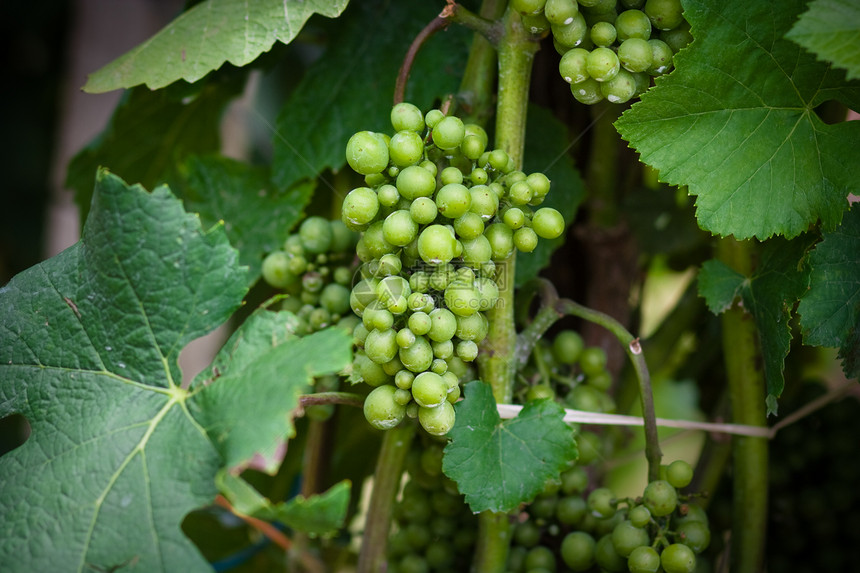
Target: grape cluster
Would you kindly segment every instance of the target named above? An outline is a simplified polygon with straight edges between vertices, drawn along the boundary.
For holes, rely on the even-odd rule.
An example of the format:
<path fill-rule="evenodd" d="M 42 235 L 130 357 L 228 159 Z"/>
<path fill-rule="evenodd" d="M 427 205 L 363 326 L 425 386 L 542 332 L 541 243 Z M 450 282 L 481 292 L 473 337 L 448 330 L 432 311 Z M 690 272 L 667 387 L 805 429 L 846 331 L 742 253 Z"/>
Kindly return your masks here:
<path fill-rule="evenodd" d="M 434 443 L 428 447 L 411 450 L 406 461 L 408 480 L 393 511 L 394 531 L 390 538 L 387 553 L 387 573 L 417 573 L 467 571 L 471 561 L 478 526 L 476 516 L 469 511 L 454 482 L 444 476 L 441 471 L 442 447 Z"/>
<path fill-rule="evenodd" d="M 349 301 L 353 272 L 354 249 L 358 238 L 357 234 L 351 231 L 340 221 L 330 221 L 320 216 L 312 216 L 305 219 L 295 233 L 288 236 L 282 249 L 271 252 L 264 259 L 262 265 L 262 277 L 269 285 L 285 292 L 289 295 L 282 304 L 282 309 L 292 311 L 298 318 L 296 334 L 305 335 L 336 324 L 351 332 L 358 321 L 351 311 Z"/>
<path fill-rule="evenodd" d="M 505 150 L 486 151 L 488 136 L 481 127 L 434 109 L 424 114 L 413 104 L 399 103 L 391 111 L 391 123 L 396 133 L 392 136 L 367 131 L 357 132 L 346 144 L 346 158 L 351 168 L 365 177 L 365 184 L 350 191 L 342 203 L 342 219 L 348 228 L 363 233 L 355 249 L 362 262 L 359 279 L 349 296 L 352 309 L 362 320 L 353 333 L 358 350 L 353 366 L 354 378 L 375 387 L 365 400 L 365 416 L 376 429 L 393 428 L 407 416 L 416 417 L 427 432 L 441 437 L 454 425 L 453 403 L 460 397 L 459 383 L 472 375 L 470 364 L 478 356 L 479 344 L 489 332 L 485 313 L 496 306 L 504 270 L 496 265 L 517 250 L 528 252 L 535 248 L 539 238 L 557 238 L 564 230 L 564 221 L 557 209 L 537 207 L 549 192 L 550 182 L 544 174 L 518 171 Z"/>
<path fill-rule="evenodd" d="M 523 22 L 534 34 L 541 34 L 550 29 L 556 49 L 562 56 L 559 65 L 560 76 L 571 85 L 571 93 L 579 102 L 591 105 L 605 99 L 613 103 L 624 103 L 648 89 L 652 77 L 668 73 L 673 65 L 673 55 L 692 41 L 688 25 L 683 16 L 680 0 L 538 0 L 511 0 L 511 5 L 522 14 Z"/>
<path fill-rule="evenodd" d="M 530 357 L 529 363 L 522 370 L 520 379 L 529 382 L 517 391 L 527 401 L 538 398 L 549 397 L 557 399 L 566 407 L 590 412 L 611 413 L 616 409 L 615 401 L 608 392 L 613 384 L 612 376 L 607 369 L 607 355 L 603 349 L 596 346 L 586 347 L 580 333 L 568 329 L 558 332 L 551 342 L 544 338 L 538 341 Z"/>
<path fill-rule="evenodd" d="M 589 488 L 589 477 L 585 467 L 593 461 L 598 453 L 593 442 L 579 440 L 580 456 L 575 466 L 562 473 L 560 480 L 548 483 L 546 488 L 519 518 L 514 530 L 507 570 L 512 573 L 554 572 L 558 570 L 651 573 L 662 571 L 669 573 L 692 573 L 696 566 L 696 555 L 705 550 L 711 541 L 708 519 L 701 507 L 689 502 L 678 490 L 689 484 L 692 478 L 692 467 L 681 459 L 665 466 L 663 479 L 650 481 L 640 497 L 618 499 L 610 489 L 603 487 Z"/>

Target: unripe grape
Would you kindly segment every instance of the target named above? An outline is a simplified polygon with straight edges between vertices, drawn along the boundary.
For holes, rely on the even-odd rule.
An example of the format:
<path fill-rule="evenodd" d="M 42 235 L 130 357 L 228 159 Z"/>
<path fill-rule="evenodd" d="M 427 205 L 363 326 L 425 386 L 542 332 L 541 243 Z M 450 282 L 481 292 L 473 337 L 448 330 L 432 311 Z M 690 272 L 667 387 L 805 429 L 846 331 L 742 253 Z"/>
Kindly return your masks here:
<path fill-rule="evenodd" d="M 405 407 L 397 402 L 394 397 L 397 389 L 393 386 L 385 384 L 376 388 L 366 397 L 364 404 L 364 413 L 367 420 L 371 425 L 378 429 L 383 430 L 391 429 L 400 423 L 405 415 Z"/>
<path fill-rule="evenodd" d="M 453 183 L 462 183 L 463 179 L 463 175 L 461 171 L 457 167 L 449 166 L 444 168 L 439 176 L 440 181 L 443 186 Z"/>
<path fill-rule="evenodd" d="M 455 413 L 452 405 L 447 400 L 434 408 L 427 408 L 419 407 L 418 414 L 419 421 L 423 428 L 431 435 L 442 436 L 448 433 L 454 425 L 455 419 Z"/>
<path fill-rule="evenodd" d="M 597 22 L 592 26 L 590 34 L 591 39 L 595 46 L 602 47 L 610 47 L 615 42 L 617 35 L 616 29 L 612 23 L 606 22 Z"/>
<path fill-rule="evenodd" d="M 626 10 L 618 15 L 615 24 L 617 35 L 617 39 L 622 42 L 629 38 L 639 38 L 647 41 L 651 35 L 651 22 L 646 14 L 639 10 Z"/>
<path fill-rule="evenodd" d="M 690 44 L 694 40 L 690 32 L 690 27 L 688 23 L 682 22 L 683 23 L 676 28 L 668 31 L 662 31 L 660 34 L 660 39 L 666 43 L 671 48 L 674 53 L 676 53 Z"/>
<path fill-rule="evenodd" d="M 650 511 L 643 505 L 638 505 L 631 508 L 628 513 L 628 518 L 635 527 L 645 527 L 649 522 L 650 524 L 651 516 Z"/>
<path fill-rule="evenodd" d="M 617 553 L 611 539 L 611 534 L 605 534 L 596 542 L 595 549 L 595 563 L 604 570 L 612 572 L 621 572 L 625 571 L 627 565 L 625 559 Z"/>
<path fill-rule="evenodd" d="M 592 514 L 598 517 L 606 518 L 615 515 L 617 502 L 613 493 L 607 488 L 602 487 L 594 490 L 590 493 L 587 499 L 587 505 Z"/>
<path fill-rule="evenodd" d="M 349 192 L 344 199 L 342 207 L 342 220 L 348 227 L 352 228 L 361 227 L 370 223 L 374 220 L 379 209 L 379 202 L 376 193 L 368 187 L 359 187 Z"/>
<path fill-rule="evenodd" d="M 415 164 L 423 158 L 424 148 L 423 140 L 417 132 L 409 130 L 403 130 L 396 133 L 391 139 L 389 143 L 389 157 L 391 162 L 396 166 L 402 168 Z"/>
<path fill-rule="evenodd" d="M 646 70 L 650 75 L 657 76 L 669 72 L 673 66 L 673 51 L 667 43 L 659 39 L 654 39 L 647 40 L 652 52 L 652 61 L 651 66 Z"/>
<path fill-rule="evenodd" d="M 470 211 L 480 216 L 483 221 L 488 221 L 496 214 L 499 204 L 499 198 L 487 185 L 475 185 L 470 190 Z"/>
<path fill-rule="evenodd" d="M 482 234 L 471 240 L 464 240 L 460 243 L 463 245 L 463 251 L 461 255 L 464 262 L 476 268 L 485 263 L 491 260 L 492 254 L 492 248 L 487 238 Z"/>
<path fill-rule="evenodd" d="M 577 13 L 569 23 L 552 25 L 551 28 L 554 39 L 558 44 L 566 48 L 574 48 L 582 44 L 588 33 L 588 25 L 585 19 L 581 13 Z"/>
<path fill-rule="evenodd" d="M 390 116 L 391 124 L 395 131 L 410 130 L 416 132 L 420 132 L 424 130 L 425 125 L 423 115 L 419 108 L 412 104 L 407 102 L 401 102 L 393 106 Z"/>
<path fill-rule="evenodd" d="M 592 536 L 585 532 L 579 531 L 575 531 L 566 535 L 562 542 L 560 550 L 562 559 L 567 566 L 572 570 L 577 572 L 589 570 L 594 564 L 596 542 Z"/>
<path fill-rule="evenodd" d="M 586 375 L 595 375 L 605 370 L 607 361 L 606 352 L 600 347 L 593 346 L 585 348 L 581 353 L 579 359 L 580 366 Z"/>
<path fill-rule="evenodd" d="M 648 17 L 653 27 L 659 30 L 671 30 L 679 26 L 684 20 L 682 13 L 683 9 L 679 0 L 647 0 L 644 7 L 644 12 Z"/>
<path fill-rule="evenodd" d="M 495 149 L 490 152 L 488 160 L 488 164 L 495 170 L 502 170 L 506 167 L 509 160 L 508 154 L 503 150 L 499 149 Z"/>
<path fill-rule="evenodd" d="M 614 527 L 612 534 L 612 538 L 613 544 L 618 554 L 624 557 L 628 557 L 635 548 L 648 545 L 651 541 L 648 533 L 645 529 L 634 526 L 630 521 L 623 521 Z"/>
<path fill-rule="evenodd" d="M 417 336 L 415 341 L 409 348 L 401 348 L 398 355 L 401 361 L 406 368 L 414 373 L 418 373 L 426 371 L 432 363 L 433 357 L 433 352 L 430 344 L 424 336 Z"/>
<path fill-rule="evenodd" d="M 320 303 L 329 313 L 342 315 L 350 310 L 350 290 L 341 284 L 335 283 L 330 283 L 323 288 L 320 297 Z"/>
<path fill-rule="evenodd" d="M 689 463 L 683 460 L 674 460 L 667 468 L 666 480 L 674 487 L 679 489 L 687 486 L 692 480 L 693 474 L 693 470 Z"/>
<path fill-rule="evenodd" d="M 447 385 L 444 379 L 440 375 L 430 371 L 426 371 L 417 375 L 414 380 L 411 389 L 412 395 L 418 405 L 427 408 L 433 408 L 445 401 L 448 391 Z"/>
<path fill-rule="evenodd" d="M 576 84 L 585 81 L 590 77 L 587 70 L 587 60 L 589 52 L 581 48 L 574 48 L 565 53 L 562 57 L 559 63 L 559 71 L 561 76 L 567 83 Z"/>
<path fill-rule="evenodd" d="M 379 187 L 376 192 L 380 204 L 386 207 L 393 207 L 400 201 L 401 197 L 395 186 L 390 184 L 386 184 Z"/>
<path fill-rule="evenodd" d="M 469 176 L 470 182 L 474 185 L 482 185 L 487 183 L 489 177 L 485 169 L 479 167 L 475 167 L 472 171 Z"/>
<path fill-rule="evenodd" d="M 524 562 L 525 570 L 530 571 L 538 570 L 542 569 L 546 571 L 552 572 L 556 571 L 556 567 L 555 556 L 550 548 L 539 545 L 531 549 L 526 555 Z"/>
<path fill-rule="evenodd" d="M 362 131 L 353 135 L 349 140 L 346 147 L 346 159 L 351 168 L 358 173 L 365 175 L 378 173 L 387 167 L 389 161 L 388 146 L 384 138 L 378 134 L 368 131 Z"/>
<path fill-rule="evenodd" d="M 623 41 L 618 48 L 617 54 L 620 62 L 625 69 L 631 72 L 643 72 L 649 69 L 652 65 L 652 48 L 648 40 L 637 38 L 630 38 Z"/>
<path fill-rule="evenodd" d="M 581 103 L 588 105 L 592 105 L 604 99 L 599 82 L 592 78 L 589 78 L 576 84 L 571 84 L 571 92 L 575 99 Z"/>
<path fill-rule="evenodd" d="M 614 78 L 601 84 L 600 88 L 603 95 L 607 100 L 613 103 L 625 103 L 635 96 L 638 90 L 637 82 L 633 75 L 628 70 L 621 68 Z"/>
<path fill-rule="evenodd" d="M 454 228 L 456 233 L 461 239 L 466 240 L 474 239 L 482 235 L 485 228 L 483 220 L 478 214 L 470 211 L 457 218 L 454 222 Z"/>
<path fill-rule="evenodd" d="M 620 65 L 619 59 L 615 52 L 608 48 L 599 47 L 590 52 L 587 58 L 586 68 L 590 77 L 599 82 L 608 81 L 617 75 Z"/>
<path fill-rule="evenodd" d="M 449 150 L 456 149 L 462 143 L 465 136 L 465 127 L 461 119 L 455 116 L 446 116 L 437 122 L 432 128 L 432 133 L 433 141 L 440 149 Z"/>
<path fill-rule="evenodd" d="M 436 194 L 435 201 L 439 212 L 446 217 L 453 219 L 457 218 L 468 212 L 471 204 L 471 196 L 469 190 L 461 184 L 457 183 L 452 183 L 443 186 Z"/>
<path fill-rule="evenodd" d="M 409 200 L 413 200 L 419 197 L 431 197 L 435 189 L 436 183 L 434 174 L 423 167 L 412 165 L 401 170 L 396 179 L 395 184 L 398 191 L 402 197 Z"/>
<path fill-rule="evenodd" d="M 532 228 L 539 237 L 547 239 L 553 239 L 561 236 L 564 230 L 564 219 L 560 212 L 554 208 L 544 207 L 536 211 L 532 219 Z"/>
<path fill-rule="evenodd" d="M 262 275 L 265 281 L 274 288 L 284 288 L 297 282 L 298 277 L 290 272 L 288 267 L 289 261 L 289 257 L 284 251 L 275 251 L 266 256 L 262 264 Z"/>
<path fill-rule="evenodd" d="M 652 515 L 659 517 L 670 515 L 674 510 L 677 505 L 678 499 L 676 490 L 670 483 L 664 480 L 656 480 L 649 483 L 646 487 L 643 494 L 643 504 L 648 508 Z"/>
<path fill-rule="evenodd" d="M 513 231 L 506 225 L 502 223 L 495 223 L 488 226 L 485 231 L 484 235 L 490 243 L 492 251 L 492 259 L 497 261 L 507 259 L 512 253 L 514 248 L 513 237 Z"/>
<path fill-rule="evenodd" d="M 706 523 L 699 521 L 688 521 L 676 527 L 676 533 L 681 543 L 690 547 L 697 555 L 707 548 L 710 542 L 710 530 Z"/>
<path fill-rule="evenodd" d="M 485 149 L 485 142 L 481 141 L 480 137 L 476 135 L 466 135 L 460 146 L 460 150 L 463 155 L 469 159 L 475 160 L 482 155 Z"/>
<path fill-rule="evenodd" d="M 461 340 L 456 347 L 457 356 L 467 363 L 473 361 L 477 358 L 479 349 L 476 343 L 471 340 Z"/>
<path fill-rule="evenodd" d="M 696 561 L 694 551 L 685 545 L 676 543 L 664 548 L 661 557 L 661 565 L 666 573 L 692 573 L 695 569 Z"/>
<path fill-rule="evenodd" d="M 552 349 L 555 360 L 562 364 L 572 364 L 577 361 L 584 347 L 584 342 L 581 336 L 576 331 L 570 330 L 565 330 L 558 333 L 553 341 L 553 345 Z"/>
<path fill-rule="evenodd" d="M 429 226 L 422 231 L 418 239 L 418 250 L 420 256 L 425 262 L 435 264 L 446 263 L 454 257 L 455 240 L 451 231 L 442 225 L 435 224 Z"/>
<path fill-rule="evenodd" d="M 401 389 L 410 390 L 415 377 L 415 374 L 405 368 L 399 372 L 394 377 L 396 386 Z"/>
<path fill-rule="evenodd" d="M 430 109 L 425 115 L 424 120 L 427 127 L 431 129 L 437 125 L 441 120 L 445 118 L 444 114 L 441 110 L 435 109 Z"/>
<path fill-rule="evenodd" d="M 548 21 L 552 24 L 562 25 L 571 23 L 573 19 L 579 12 L 576 0 L 547 0 L 544 9 L 544 13 Z"/>
<path fill-rule="evenodd" d="M 480 295 L 471 284 L 455 281 L 447 286 L 444 292 L 444 298 L 446 306 L 455 314 L 461 316 L 470 316 L 476 313 L 480 304 Z"/>
<path fill-rule="evenodd" d="M 538 236 L 532 228 L 528 227 L 524 227 L 515 231 L 513 235 L 513 242 L 517 249 L 522 252 L 532 252 L 536 247 L 538 243 Z"/>
<path fill-rule="evenodd" d="M 455 315 L 451 310 L 439 308 L 432 311 L 429 315 L 431 322 L 430 330 L 427 334 L 430 339 L 436 342 L 442 342 L 451 339 L 455 334 L 457 327 L 457 320 Z"/>
<path fill-rule="evenodd" d="M 634 549 L 628 557 L 628 568 L 631 573 L 656 573 L 660 567 L 660 556 L 655 549 L 649 546 L 641 546 Z"/>

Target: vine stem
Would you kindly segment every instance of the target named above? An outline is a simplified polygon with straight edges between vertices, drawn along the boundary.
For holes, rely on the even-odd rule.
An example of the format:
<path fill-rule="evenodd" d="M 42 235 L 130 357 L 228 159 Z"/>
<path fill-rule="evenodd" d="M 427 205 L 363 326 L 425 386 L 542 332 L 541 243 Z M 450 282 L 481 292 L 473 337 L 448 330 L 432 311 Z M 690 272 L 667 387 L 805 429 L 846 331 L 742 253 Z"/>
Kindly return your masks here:
<path fill-rule="evenodd" d="M 768 469 L 768 443 L 766 438 L 735 436 L 732 448 L 733 466 L 732 571 L 736 573 L 754 573 L 760 571 L 764 563 L 765 536 L 767 517 Z M 764 405 L 765 383 L 763 371 L 759 366 L 761 360 L 758 332 L 751 315 L 735 304 L 722 315 L 722 343 L 733 421 L 740 424 L 766 426 L 766 414 Z M 749 241 L 740 242 L 730 237 L 717 242 L 717 258 L 745 276 L 751 276 L 754 266 L 753 244 Z"/>
<path fill-rule="evenodd" d="M 395 428 L 385 431 L 374 474 L 374 484 L 365 521 L 364 533 L 356 573 L 379 573 L 383 570 L 394 502 L 400 485 L 404 463 L 416 430 L 415 420 L 408 420 Z"/>
<path fill-rule="evenodd" d="M 499 67 L 498 72 L 498 94 L 495 142 L 496 147 L 505 150 L 518 169 L 522 168 L 529 90 L 533 60 L 538 46 L 523 27 L 519 14 L 509 6 L 502 19 L 503 33 L 497 45 Z M 479 363 L 480 378 L 491 386 L 496 403 L 509 403 L 512 398 L 516 362 L 513 358 L 516 345 L 516 331 L 514 317 L 514 289 L 516 262 L 514 253 L 500 265 L 497 278 L 500 294 L 497 304 L 488 311 L 489 329 L 487 337 L 483 343 Z M 484 573 L 500 573 L 504 571 L 510 542 L 511 524 L 507 514 L 484 512 L 479 517 L 478 541 L 473 568 Z"/>

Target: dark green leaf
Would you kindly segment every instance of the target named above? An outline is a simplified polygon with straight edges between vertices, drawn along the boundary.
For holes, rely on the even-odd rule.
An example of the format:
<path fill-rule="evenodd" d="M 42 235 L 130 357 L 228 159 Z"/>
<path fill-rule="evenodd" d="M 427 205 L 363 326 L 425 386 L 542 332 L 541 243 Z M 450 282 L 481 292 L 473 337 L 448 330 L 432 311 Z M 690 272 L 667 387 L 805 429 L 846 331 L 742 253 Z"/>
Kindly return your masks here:
<path fill-rule="evenodd" d="M 283 108 L 277 120 L 274 144 L 273 179 L 283 189 L 302 179 L 314 177 L 326 168 L 338 168 L 345 165 L 345 147 L 350 135 L 361 130 L 390 132 L 390 112 L 398 69 L 414 36 L 439 13 L 442 5 L 431 2 L 405 3 L 376 0 L 354 3 L 339 21 L 328 50 L 309 71 Z M 469 33 L 455 26 L 430 38 L 422 48 L 413 66 L 405 98 L 426 111 L 436 98 L 456 91 L 460 79 L 458 73 L 466 59 Z M 369 32 L 380 27 L 380 14 L 384 14 L 384 32 Z"/>
<path fill-rule="evenodd" d="M 809 3 L 809 9 L 803 13 L 786 36 L 817 55 L 821 59 L 828 60 L 838 67 L 846 69 L 848 79 L 860 78 L 860 4 L 852 0 L 816 0 Z"/>
<path fill-rule="evenodd" d="M 241 92 L 245 74 L 234 72 L 220 76 L 197 86 L 179 85 L 153 92 L 145 88 L 138 88 L 126 93 L 105 130 L 70 162 L 65 185 L 76 191 L 76 199 L 84 219 L 90 207 L 94 177 L 98 167 L 103 166 L 123 175 L 126 180 L 151 188 L 163 183 L 173 184 L 180 166 L 189 155 L 217 152 L 220 146 L 219 128 L 220 118 L 227 104 Z"/>
<path fill-rule="evenodd" d="M 747 280 L 745 276 L 735 271 L 719 260 L 713 259 L 704 263 L 698 277 L 699 294 L 703 297 L 712 313 L 719 314 L 728 309 L 739 294 L 742 286 Z"/>
<path fill-rule="evenodd" d="M 210 502 L 215 494 L 213 478 L 219 464 L 218 454 L 186 406 L 187 393 L 178 386 L 181 375 L 176 360 L 185 344 L 222 324 L 240 304 L 247 289 L 244 270 L 238 266 L 238 257 L 220 226 L 204 232 L 197 217 L 185 213 L 180 202 L 164 186 L 149 193 L 139 186 L 130 187 L 106 171 L 98 172 L 92 210 L 79 244 L 15 277 L 0 292 L 0 417 L 18 412 L 28 419 L 33 433 L 24 445 L 0 458 L 3 492 L 0 501 L 5 533 L 0 538 L 0 558 L 5 572 L 86 571 L 133 562 L 142 572 L 211 571 L 179 526 L 188 511 Z"/>
<path fill-rule="evenodd" d="M 444 449 L 443 468 L 445 475 L 456 481 L 472 511 L 509 512 L 517 508 L 519 504 L 530 501 L 543 489 L 547 480 L 558 476 L 569 460 L 576 458 L 577 453 L 572 429 L 563 421 L 564 410 L 550 399 L 528 402 L 516 418 L 502 421 L 498 414 L 490 386 L 480 381 L 473 381 L 464 386 L 465 399 L 456 405 L 456 420 L 454 428 L 448 434 L 452 441 Z"/>
<path fill-rule="evenodd" d="M 97 93 L 144 84 L 151 89 L 161 88 L 180 79 L 192 83 L 228 62 L 240 68 L 271 49 L 275 42 L 290 43 L 313 14 L 317 13 L 330 18 L 337 17 L 347 5 L 348 0 L 241 0 L 204 0 L 182 14 L 154 36 L 89 76 L 83 91 Z"/>
<path fill-rule="evenodd" d="M 286 502 L 280 502 L 273 504 L 242 478 L 227 472 L 220 472 L 217 478 L 218 488 L 238 513 L 269 521 L 277 521 L 295 530 L 315 535 L 329 535 L 343 526 L 349 501 L 351 484 L 346 480 L 340 482 L 324 493 L 306 498 L 300 495 Z"/>
<path fill-rule="evenodd" d="M 751 237 L 766 238 L 777 233 L 794 238 L 820 219 L 830 230 L 838 224 L 847 205 L 846 196 L 860 189 L 860 124 L 852 121 L 828 126 L 813 111 L 823 102 L 836 99 L 851 107 L 860 104 L 860 82 L 845 83 L 843 72 L 833 70 L 790 41 L 782 39 L 805 4 L 800 0 L 781 2 L 724 2 L 717 0 L 691 0 L 685 3 L 685 14 L 691 24 L 695 42 L 675 56 L 676 71 L 663 78 L 615 123 L 621 134 L 641 155 L 643 161 L 659 170 L 661 180 L 674 185 L 688 185 L 690 193 L 696 196 L 698 224 L 711 232 L 743 239 Z"/>
<path fill-rule="evenodd" d="M 525 149 L 526 153 L 524 167 L 526 174 L 538 171 L 545 173 L 552 183 L 551 190 L 541 207 L 551 207 L 557 209 L 563 216 L 568 227 L 573 221 L 579 205 L 585 197 L 584 186 L 570 156 L 566 151 L 569 145 L 569 134 L 565 128 L 548 110 L 532 105 L 529 109 Z M 516 286 L 521 286 L 533 278 L 549 264 L 553 252 L 564 243 L 565 234 L 554 240 L 541 239 L 533 252 L 517 254 Z"/>
<path fill-rule="evenodd" d="M 825 232 L 822 240 L 811 253 L 810 260 L 811 271 L 809 289 L 801 301 L 798 309 L 805 344 L 841 348 L 841 354 L 848 360 L 847 371 L 857 372 L 857 347 L 852 344 L 857 338 L 860 327 L 860 209 L 855 206 L 846 216 L 841 227 L 830 233 Z"/>
<path fill-rule="evenodd" d="M 212 224 L 223 220 L 225 230 L 233 246 L 239 250 L 241 263 L 249 267 L 249 282 L 255 282 L 259 277 L 263 255 L 282 247 L 291 229 L 299 219 L 313 192 L 313 183 L 299 184 L 286 191 L 277 191 L 270 182 L 267 170 L 222 157 L 211 156 L 203 158 L 192 157 L 187 166 L 187 178 L 188 186 L 184 194 L 186 208 L 199 213 L 204 223 Z"/>

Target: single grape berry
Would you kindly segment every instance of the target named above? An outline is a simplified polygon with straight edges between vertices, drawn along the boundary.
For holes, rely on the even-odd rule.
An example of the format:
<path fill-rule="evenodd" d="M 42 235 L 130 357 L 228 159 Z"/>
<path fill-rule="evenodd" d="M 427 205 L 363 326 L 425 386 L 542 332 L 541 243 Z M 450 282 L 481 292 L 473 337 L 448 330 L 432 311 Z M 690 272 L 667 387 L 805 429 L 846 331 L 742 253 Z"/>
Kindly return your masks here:
<path fill-rule="evenodd" d="M 532 227 L 535 233 L 540 237 L 546 239 L 554 239 L 560 236 L 564 230 L 564 219 L 560 212 L 554 208 L 542 207 L 536 211 L 532 219 Z"/>
<path fill-rule="evenodd" d="M 693 474 L 693 470 L 689 463 L 683 460 L 675 460 L 667 466 L 666 475 L 667 481 L 674 487 L 680 489 L 686 487 L 692 480 Z"/>
<path fill-rule="evenodd" d="M 608 48 L 599 47 L 590 52 L 587 58 L 586 68 L 589 75 L 598 82 L 608 81 L 617 75 L 620 65 L 619 59 L 615 52 Z"/>
<path fill-rule="evenodd" d="M 379 202 L 376 193 L 368 187 L 360 187 L 350 191 L 344 199 L 342 207 L 342 220 L 349 228 L 361 228 L 373 221 L 379 210 Z"/>
<path fill-rule="evenodd" d="M 453 426 L 455 421 L 455 413 L 453 407 L 450 402 L 445 401 L 441 404 L 433 408 L 429 408 L 419 407 L 418 414 L 418 418 L 420 423 L 425 430 L 432 435 L 439 436 L 447 434 Z"/>
<path fill-rule="evenodd" d="M 663 551 L 661 555 L 661 565 L 666 573 L 694 573 L 696 560 L 695 555 L 692 549 L 685 545 L 677 543 L 668 546 Z"/>
<path fill-rule="evenodd" d="M 405 414 L 405 407 L 395 400 L 396 387 L 386 384 L 377 387 L 365 398 L 364 407 L 364 414 L 369 423 L 376 428 L 382 430 L 391 429 L 401 422 Z"/>
<path fill-rule="evenodd" d="M 649 546 L 641 546 L 634 549 L 628 557 L 627 565 L 630 573 L 655 573 L 659 570 L 661 562 L 660 556 L 655 549 Z"/>
<path fill-rule="evenodd" d="M 423 131 L 425 126 L 423 114 L 417 106 L 407 102 L 402 102 L 393 106 L 390 116 L 390 119 L 393 127 L 397 132 L 405 130 L 410 130 L 415 132 L 419 132 Z"/>
<path fill-rule="evenodd" d="M 453 150 L 460 146 L 465 137 L 465 127 L 461 119 L 455 116 L 446 116 L 440 120 L 433 126 L 432 131 L 433 142 L 440 148 L 446 150 Z"/>
<path fill-rule="evenodd" d="M 662 480 L 656 480 L 649 483 L 646 487 L 643 494 L 643 503 L 648 508 L 652 515 L 659 517 L 670 515 L 674 510 L 677 505 L 678 499 L 676 490 L 668 481 Z"/>
<path fill-rule="evenodd" d="M 381 135 L 368 131 L 362 131 L 353 135 L 348 141 L 346 148 L 346 159 L 351 168 L 358 173 L 365 175 L 379 173 L 388 166 L 389 159 L 388 144 Z"/>

